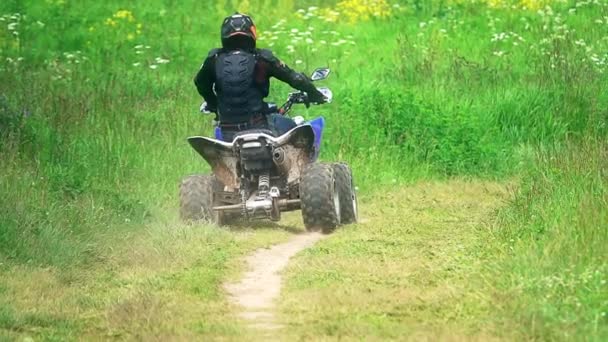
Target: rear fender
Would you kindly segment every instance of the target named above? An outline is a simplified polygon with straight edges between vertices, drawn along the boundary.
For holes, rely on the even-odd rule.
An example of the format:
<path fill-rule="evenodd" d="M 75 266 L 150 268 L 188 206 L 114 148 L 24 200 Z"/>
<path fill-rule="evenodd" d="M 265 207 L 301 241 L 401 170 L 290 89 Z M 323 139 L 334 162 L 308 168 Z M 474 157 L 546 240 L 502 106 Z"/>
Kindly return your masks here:
<path fill-rule="evenodd" d="M 315 160 L 318 155 L 318 150 L 315 146 L 320 139 L 320 135 L 316 135 L 316 128 L 309 123 L 305 123 L 292 129 L 286 133 L 278 137 L 274 137 L 264 133 L 239 134 L 233 142 L 226 142 L 216 139 L 198 136 L 188 138 L 188 141 L 195 151 L 201 155 L 211 167 L 213 172 L 224 185 L 234 189 L 240 187 L 240 181 L 237 175 L 238 154 L 236 152 L 235 146 L 239 146 L 242 141 L 256 140 L 263 136 L 274 148 L 282 148 L 285 153 L 285 157 L 290 166 L 287 173 L 288 183 L 292 183 L 298 180 L 304 166 Z"/>
<path fill-rule="evenodd" d="M 188 138 L 188 141 L 195 151 L 201 155 L 211 167 L 213 172 L 220 181 L 226 186 L 233 189 L 238 189 L 241 184 L 236 172 L 238 159 L 234 151 L 233 144 L 205 137 L 196 136 Z"/>

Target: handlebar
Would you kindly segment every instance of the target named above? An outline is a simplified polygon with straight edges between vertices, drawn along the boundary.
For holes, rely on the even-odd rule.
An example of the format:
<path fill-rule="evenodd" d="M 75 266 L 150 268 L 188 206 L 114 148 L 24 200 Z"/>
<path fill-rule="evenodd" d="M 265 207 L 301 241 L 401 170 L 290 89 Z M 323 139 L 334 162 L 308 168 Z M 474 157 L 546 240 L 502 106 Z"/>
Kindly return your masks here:
<path fill-rule="evenodd" d="M 293 92 L 289 94 L 288 99 L 284 105 L 280 107 L 278 112 L 282 115 L 285 115 L 291 108 L 295 104 L 305 104 L 307 108 L 311 103 L 308 98 L 308 94 L 304 92 L 300 91 L 298 92 Z M 332 92 L 327 88 L 323 87 L 321 88 L 317 88 L 325 97 L 325 101 L 321 103 L 331 103 L 333 96 Z M 322 104 L 320 103 L 312 103 L 315 104 Z"/>

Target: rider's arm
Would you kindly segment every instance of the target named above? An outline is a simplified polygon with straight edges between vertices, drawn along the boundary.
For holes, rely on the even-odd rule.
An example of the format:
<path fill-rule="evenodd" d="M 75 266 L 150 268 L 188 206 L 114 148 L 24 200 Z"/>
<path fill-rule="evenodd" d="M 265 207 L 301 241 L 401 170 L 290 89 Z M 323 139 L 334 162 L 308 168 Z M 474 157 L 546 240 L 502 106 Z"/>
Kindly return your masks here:
<path fill-rule="evenodd" d="M 276 78 L 288 84 L 295 89 L 306 92 L 310 101 L 320 103 L 325 102 L 325 98 L 323 94 L 319 92 L 310 79 L 306 75 L 294 71 L 276 57 L 274 55 L 270 50 L 262 49 L 258 51 L 262 59 L 268 65 L 268 75 Z"/>
<path fill-rule="evenodd" d="M 215 58 L 218 50 L 212 50 L 209 55 L 205 60 L 201 68 L 196 75 L 194 79 L 194 82 L 199 93 L 205 100 L 207 103 L 207 108 L 212 111 L 217 111 L 217 99 L 216 95 L 213 90 L 213 85 L 215 82 Z"/>

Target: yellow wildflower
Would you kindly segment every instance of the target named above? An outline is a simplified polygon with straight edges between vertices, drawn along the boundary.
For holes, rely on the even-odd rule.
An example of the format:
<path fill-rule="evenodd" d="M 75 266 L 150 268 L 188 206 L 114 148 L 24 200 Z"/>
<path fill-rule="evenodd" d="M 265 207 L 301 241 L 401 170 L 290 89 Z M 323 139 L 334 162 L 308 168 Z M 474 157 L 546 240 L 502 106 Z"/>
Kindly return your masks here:
<path fill-rule="evenodd" d="M 340 13 L 330 8 L 322 8 L 320 12 L 320 17 L 329 22 L 336 22 L 340 15 Z"/>
<path fill-rule="evenodd" d="M 107 18 L 105 21 L 105 25 L 113 27 L 115 27 L 117 24 L 118 23 L 111 18 Z"/>
<path fill-rule="evenodd" d="M 537 10 L 553 2 L 555 2 L 558 0 L 475 0 L 478 2 L 492 8 L 513 8 L 511 7 L 520 8 L 531 10 Z M 453 3 L 460 4 L 468 2 L 471 2 L 471 0 L 450 0 L 449 3 Z"/>
<path fill-rule="evenodd" d="M 549 3 L 551 1 L 543 0 L 521 0 L 520 3 L 521 6 L 527 9 L 533 10 L 537 10 L 543 7 Z"/>
<path fill-rule="evenodd" d="M 113 16 L 114 18 L 119 19 L 126 19 L 130 22 L 133 22 L 135 19 L 131 11 L 127 10 L 118 10 Z"/>
<path fill-rule="evenodd" d="M 336 5 L 340 13 L 348 17 L 349 21 L 353 23 L 370 19 L 372 17 L 388 17 L 391 13 L 391 8 L 386 0 L 343 0 Z"/>

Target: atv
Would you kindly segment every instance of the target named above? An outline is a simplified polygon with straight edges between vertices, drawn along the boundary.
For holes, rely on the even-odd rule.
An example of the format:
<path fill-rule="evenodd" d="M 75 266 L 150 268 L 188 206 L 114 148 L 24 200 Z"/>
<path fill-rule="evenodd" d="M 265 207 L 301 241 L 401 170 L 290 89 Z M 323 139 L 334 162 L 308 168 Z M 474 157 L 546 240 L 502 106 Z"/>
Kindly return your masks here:
<path fill-rule="evenodd" d="M 301 210 L 305 226 L 308 231 L 332 232 L 340 225 L 358 222 L 357 198 L 351 169 L 346 163 L 322 163 L 317 161 L 319 154 L 324 122 L 323 116 L 307 122 L 301 117 L 295 117 L 296 127 L 277 137 L 272 131 L 263 129 L 239 131 L 231 142 L 223 141 L 220 128 L 215 126 L 215 138 L 196 136 L 188 138 L 189 143 L 210 165 L 213 173 L 209 175 L 192 175 L 185 178 L 180 185 L 180 217 L 187 221 L 206 220 L 219 225 L 228 225 L 238 220 L 268 219 L 279 222 L 282 212 Z M 268 105 L 282 116 L 288 114 L 294 104 L 309 104 L 306 92 L 294 92 L 289 94 L 286 103 L 279 108 L 273 104 Z M 318 81 L 327 78 L 330 72 L 328 68 L 319 68 L 312 73 L 311 80 Z M 326 96 L 328 104 L 334 96 L 328 88 L 317 88 Z"/>

